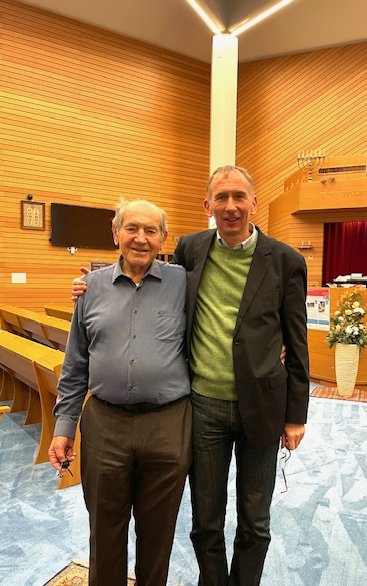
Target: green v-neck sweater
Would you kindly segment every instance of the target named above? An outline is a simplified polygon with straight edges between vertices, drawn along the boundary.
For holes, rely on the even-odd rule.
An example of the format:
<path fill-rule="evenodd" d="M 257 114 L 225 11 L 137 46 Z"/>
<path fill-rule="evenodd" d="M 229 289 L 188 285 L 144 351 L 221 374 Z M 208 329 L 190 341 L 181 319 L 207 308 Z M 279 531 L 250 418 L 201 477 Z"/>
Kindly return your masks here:
<path fill-rule="evenodd" d="M 234 249 L 222 246 L 216 238 L 210 249 L 198 291 L 193 328 L 190 365 L 193 375 L 192 389 L 197 393 L 208 397 L 225 400 L 237 400 L 235 385 L 232 346 L 233 336 L 238 312 L 257 241 L 257 238 L 243 249 Z"/>

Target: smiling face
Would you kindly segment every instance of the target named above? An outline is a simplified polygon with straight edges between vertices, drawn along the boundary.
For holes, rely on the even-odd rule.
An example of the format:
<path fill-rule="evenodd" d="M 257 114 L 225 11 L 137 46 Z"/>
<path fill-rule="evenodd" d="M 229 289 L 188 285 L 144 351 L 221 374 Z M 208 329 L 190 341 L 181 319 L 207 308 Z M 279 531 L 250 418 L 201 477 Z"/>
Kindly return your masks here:
<path fill-rule="evenodd" d="M 232 169 L 227 175 L 220 173 L 214 177 L 209 190 L 208 195 L 204 202 L 204 207 L 208 216 L 214 216 L 218 230 L 220 235 L 230 247 L 233 247 L 241 242 L 250 236 L 250 216 L 256 212 L 257 206 L 257 202 L 253 187 L 241 172 Z"/>
<path fill-rule="evenodd" d="M 123 269 L 125 273 L 130 276 L 139 275 L 143 276 L 157 255 L 167 237 L 167 232 L 162 232 L 161 227 L 161 216 L 158 209 L 143 202 L 131 202 L 125 209 L 121 225 L 118 230 L 114 230 L 113 234 L 115 243 L 118 247 L 123 257 Z"/>

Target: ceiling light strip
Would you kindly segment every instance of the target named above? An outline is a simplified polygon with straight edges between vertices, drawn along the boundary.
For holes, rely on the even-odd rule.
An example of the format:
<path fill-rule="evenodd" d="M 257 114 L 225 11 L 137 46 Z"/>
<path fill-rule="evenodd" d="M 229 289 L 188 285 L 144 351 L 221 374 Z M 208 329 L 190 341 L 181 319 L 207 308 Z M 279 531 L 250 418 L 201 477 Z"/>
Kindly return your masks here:
<path fill-rule="evenodd" d="M 243 21 L 230 28 L 229 32 L 234 35 L 237 36 L 251 28 L 262 21 L 266 19 L 283 8 L 289 4 L 295 1 L 293 0 L 281 0 L 268 8 L 257 13 L 255 13 L 251 16 L 248 17 Z"/>
<path fill-rule="evenodd" d="M 219 21 L 215 22 L 215 18 L 207 13 L 196 0 L 186 0 L 186 1 L 214 34 L 219 34 L 223 32 L 225 28 Z"/>

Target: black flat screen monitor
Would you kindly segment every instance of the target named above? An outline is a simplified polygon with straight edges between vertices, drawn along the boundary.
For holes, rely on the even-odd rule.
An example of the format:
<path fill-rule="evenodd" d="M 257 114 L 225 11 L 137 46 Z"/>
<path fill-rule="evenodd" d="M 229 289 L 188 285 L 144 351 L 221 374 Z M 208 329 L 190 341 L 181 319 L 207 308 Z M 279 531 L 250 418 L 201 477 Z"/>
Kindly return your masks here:
<path fill-rule="evenodd" d="M 55 203 L 51 203 L 51 236 L 50 241 L 53 246 L 68 247 L 74 246 L 78 248 L 115 249 L 111 229 L 111 225 L 114 214 L 113 210 L 102 208 L 96 208 Z"/>

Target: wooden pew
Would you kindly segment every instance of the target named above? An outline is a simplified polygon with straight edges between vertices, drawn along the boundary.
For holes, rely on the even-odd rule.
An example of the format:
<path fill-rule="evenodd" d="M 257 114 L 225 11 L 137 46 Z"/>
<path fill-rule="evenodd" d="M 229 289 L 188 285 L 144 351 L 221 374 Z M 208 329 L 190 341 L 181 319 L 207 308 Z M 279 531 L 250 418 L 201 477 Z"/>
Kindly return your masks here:
<path fill-rule="evenodd" d="M 70 322 L 62 319 L 35 312 L 22 308 L 5 304 L 0 304 L 0 318 L 3 329 L 41 343 L 54 349 L 65 350 L 68 335 L 70 328 Z"/>
<path fill-rule="evenodd" d="M 55 421 L 54 417 L 49 417 L 54 407 L 57 395 L 57 385 L 61 369 L 61 365 L 57 365 L 52 370 L 44 365 L 34 361 L 33 365 L 39 389 L 43 422 L 39 446 L 38 455 L 39 461 L 43 462 L 48 460 L 48 450 L 54 433 Z M 81 483 L 80 468 L 80 431 L 78 423 L 74 444 L 74 450 L 77 455 L 70 467 L 72 475 L 65 471 L 60 479 L 56 488 L 64 488 Z"/>
<path fill-rule="evenodd" d="M 33 364 L 35 361 L 51 370 L 62 365 L 64 357 L 62 352 L 42 345 L 8 332 L 0 331 L 0 364 L 10 377 L 13 394 L 13 400 L 10 412 L 26 411 L 24 425 L 41 422 L 41 428 L 47 425 L 47 421 L 54 416 L 49 412 L 42 412 L 38 383 Z M 39 445 L 34 460 L 35 464 L 47 461 L 47 452 Z"/>
<path fill-rule="evenodd" d="M 27 411 L 24 424 L 36 423 L 42 421 L 42 415 L 37 378 L 34 371 L 33 362 L 37 362 L 52 370 L 57 366 L 61 366 L 64 358 L 64 353 L 58 350 L 52 349 L 32 341 L 6 331 L 0 330 L 0 364 L 2 368 L 9 376 L 13 399 L 11 408 L 11 412 Z M 37 462 L 41 461 L 36 456 Z"/>
<path fill-rule="evenodd" d="M 10 412 L 10 407 L 8 406 L 0 406 L 0 420 L 2 419 L 4 414 Z"/>
<path fill-rule="evenodd" d="M 67 321 L 71 321 L 73 315 L 74 305 L 67 306 L 69 305 L 64 305 L 49 303 L 44 306 L 46 314 L 50 316 L 56 317 Z"/>
<path fill-rule="evenodd" d="M 0 383 L 0 402 L 11 401 L 13 400 L 13 393 L 11 379 L 7 372 L 5 370 L 1 370 L 1 368 L 0 367 L 1 372 L 0 373 L 1 382 Z"/>
<path fill-rule="evenodd" d="M 10 310 L 8 311 L 6 305 L 2 305 L 0 313 L 0 324 L 2 329 L 9 331 L 22 336 L 26 338 L 30 338 L 30 335 L 21 327 L 19 319 L 10 306 L 9 305 Z"/>
<path fill-rule="evenodd" d="M 52 349 L 33 341 L 19 336 L 6 331 L 0 330 L 0 366 L 8 375 L 13 396 L 13 402 L 9 412 L 26 411 L 25 424 L 41 422 L 41 431 L 39 443 L 34 459 L 35 464 L 48 462 L 48 449 L 53 436 L 55 421 L 52 411 L 56 400 L 58 378 L 64 358 L 64 353 L 58 350 Z M 80 483 L 80 433 L 78 424 L 74 445 L 77 457 L 70 467 L 73 477 L 66 471 L 58 483 L 57 488 L 63 488 Z"/>
<path fill-rule="evenodd" d="M 29 352 L 35 343 L 29 340 L 1 330 L 0 335 L 0 364 L 7 377 L 8 392 L 12 401 L 11 412 L 26 411 L 24 424 L 36 423 L 41 420 L 41 414 L 39 397 L 36 391 L 37 387 L 32 370 L 32 358 L 29 357 Z M 43 349 L 45 346 L 39 346 Z"/>

